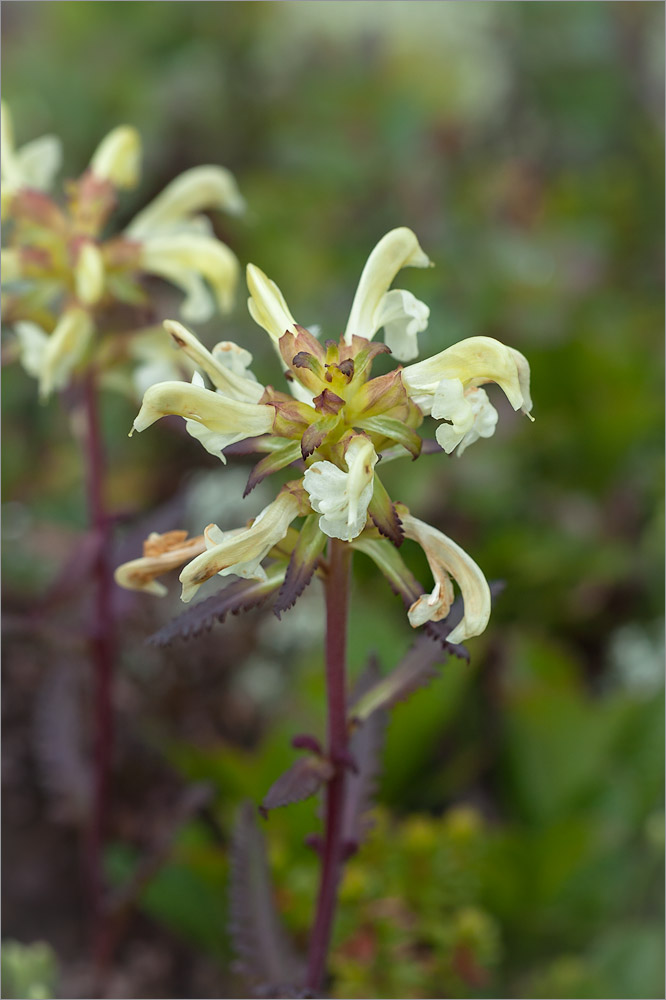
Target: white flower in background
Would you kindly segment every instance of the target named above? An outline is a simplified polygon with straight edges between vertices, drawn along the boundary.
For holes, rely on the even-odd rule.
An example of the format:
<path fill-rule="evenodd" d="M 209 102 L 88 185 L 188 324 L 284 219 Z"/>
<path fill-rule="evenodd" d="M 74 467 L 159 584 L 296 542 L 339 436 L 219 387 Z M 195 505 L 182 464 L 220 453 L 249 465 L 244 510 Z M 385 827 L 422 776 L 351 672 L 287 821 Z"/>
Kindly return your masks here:
<path fill-rule="evenodd" d="M 90 172 L 100 180 L 110 182 L 116 189 L 132 189 L 138 184 L 141 170 L 141 140 L 138 132 L 134 127 L 122 125 L 115 128 L 104 138 L 95 151 L 90 162 Z"/>
<path fill-rule="evenodd" d="M 145 208 L 138 213 L 126 229 L 127 236 L 140 241 L 160 233 L 171 233 L 192 230 L 199 231 L 209 231 L 210 225 L 208 218 L 199 214 L 204 210 L 217 209 L 236 216 L 245 210 L 245 202 L 241 195 L 233 175 L 225 168 L 208 165 L 189 169 L 175 179 Z"/>
<path fill-rule="evenodd" d="M 372 497 L 374 481 L 374 468 L 378 457 L 369 438 L 361 435 L 351 438 L 343 455 L 349 471 L 345 472 L 329 461 L 316 461 L 306 470 L 303 482 L 310 499 L 311 508 L 322 515 L 319 520 L 320 530 L 327 536 L 348 541 L 358 536 L 366 525 L 368 505 Z"/>
<path fill-rule="evenodd" d="M 62 163 L 62 145 L 60 139 L 52 135 L 45 135 L 26 144 L 19 149 L 15 148 L 13 125 L 8 107 L 2 101 L 0 114 L 1 120 L 0 132 L 2 204 L 1 214 L 4 220 L 12 198 L 17 191 L 23 188 L 45 191 L 50 189 Z"/>
<path fill-rule="evenodd" d="M 65 204 L 61 205 L 45 194 L 61 161 L 59 142 L 48 136 L 16 151 L 10 119 L 4 104 L 2 111 L 2 215 L 7 223 L 8 246 L 3 248 L 3 316 L 18 332 L 21 359 L 28 359 L 26 370 L 40 380 L 40 393 L 44 399 L 53 389 L 65 387 L 84 357 L 83 338 L 61 337 L 61 329 L 72 330 L 72 317 L 86 313 L 88 334 L 101 334 L 109 307 L 119 302 L 131 306 L 146 305 L 147 297 L 141 282 L 142 273 L 161 277 L 183 291 L 182 316 L 199 321 L 208 320 L 216 311 L 227 312 L 231 308 L 239 274 L 239 264 L 233 252 L 214 236 L 209 220 L 201 213 L 205 210 L 223 210 L 237 215 L 245 205 L 230 171 L 214 166 L 193 167 L 175 179 L 115 237 L 105 236 L 120 191 L 137 186 L 141 176 L 141 139 L 135 127 L 118 125 L 100 142 L 82 176 L 67 185 Z M 127 391 L 132 382 L 122 374 L 103 371 L 104 382 Z M 119 352 L 101 347 L 94 354 L 108 367 L 109 359 L 117 360 Z M 56 341 L 42 357 L 35 347 L 41 333 L 41 342 Z M 77 349 L 73 355 L 54 358 L 54 351 L 66 352 L 72 346 Z M 144 386 L 151 373 L 144 368 L 139 380 Z M 153 371 L 165 370 L 159 358 Z M 124 354 L 131 360 L 131 348 Z"/>
<path fill-rule="evenodd" d="M 93 334 L 93 325 L 89 314 L 81 308 L 72 308 L 63 314 L 52 333 L 48 335 L 36 324 L 29 321 L 16 322 L 15 329 L 20 347 L 22 363 L 27 372 L 38 379 L 40 398 L 45 399 L 55 390 L 65 388 L 70 378 L 72 370 L 84 356 L 89 345 Z"/>

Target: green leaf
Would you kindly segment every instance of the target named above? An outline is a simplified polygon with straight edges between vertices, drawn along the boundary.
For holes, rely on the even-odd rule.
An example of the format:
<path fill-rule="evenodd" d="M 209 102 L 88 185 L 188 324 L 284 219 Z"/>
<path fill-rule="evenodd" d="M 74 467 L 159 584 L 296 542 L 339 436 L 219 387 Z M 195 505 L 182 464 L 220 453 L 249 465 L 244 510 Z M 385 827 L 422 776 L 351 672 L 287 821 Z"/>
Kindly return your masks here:
<path fill-rule="evenodd" d="M 298 440 L 293 441 L 287 440 L 259 461 L 254 467 L 248 479 L 243 496 L 244 498 L 265 478 L 275 472 L 280 470 L 301 458 L 301 446 Z"/>
<path fill-rule="evenodd" d="M 385 416 L 370 416 L 357 422 L 355 426 L 370 433 L 385 437 L 403 446 L 415 459 L 420 455 L 422 444 L 421 437 L 404 423 L 396 418 Z"/>

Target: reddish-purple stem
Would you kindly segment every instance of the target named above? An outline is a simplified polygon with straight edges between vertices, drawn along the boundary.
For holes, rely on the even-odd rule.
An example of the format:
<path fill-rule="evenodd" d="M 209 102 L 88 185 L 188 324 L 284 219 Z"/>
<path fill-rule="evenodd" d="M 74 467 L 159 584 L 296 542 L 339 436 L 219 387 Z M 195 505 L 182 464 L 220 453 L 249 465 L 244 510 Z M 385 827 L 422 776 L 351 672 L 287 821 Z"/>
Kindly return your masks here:
<path fill-rule="evenodd" d="M 324 838 L 321 876 L 314 925 L 311 933 L 306 984 L 306 989 L 314 995 L 318 994 L 325 974 L 343 858 L 342 831 L 345 788 L 345 759 L 348 748 L 348 732 L 346 706 L 346 642 L 351 561 L 350 545 L 332 538 L 329 547 L 329 568 L 326 585 L 327 630 L 326 635 L 326 679 L 328 714 L 328 736 L 327 755 L 336 765 L 336 770 L 326 789 Z"/>
<path fill-rule="evenodd" d="M 87 847 L 87 861 L 93 933 L 93 952 L 99 967 L 109 958 L 104 909 L 105 881 L 103 867 L 103 852 L 108 820 L 113 739 L 112 689 L 114 653 L 114 633 L 112 617 L 112 584 L 110 563 L 111 523 L 106 509 L 104 495 L 105 462 L 103 438 L 99 419 L 97 386 L 95 373 L 92 369 L 86 376 L 84 390 L 86 425 L 85 450 L 89 524 L 96 538 L 96 554 L 92 570 L 93 606 L 90 634 L 91 657 L 94 674 L 94 700 L 93 721 L 94 743 L 93 796 Z"/>

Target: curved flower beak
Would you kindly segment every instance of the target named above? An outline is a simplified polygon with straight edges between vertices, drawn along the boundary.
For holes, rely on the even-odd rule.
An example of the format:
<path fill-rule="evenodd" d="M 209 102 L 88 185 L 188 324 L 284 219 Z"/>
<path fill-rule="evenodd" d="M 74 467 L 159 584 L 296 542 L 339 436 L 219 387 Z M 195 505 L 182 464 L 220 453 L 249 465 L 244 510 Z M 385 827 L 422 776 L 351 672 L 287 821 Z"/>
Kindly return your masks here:
<path fill-rule="evenodd" d="M 35 323 L 24 321 L 16 323 L 14 327 L 21 347 L 21 361 L 27 372 L 39 380 L 39 395 L 42 400 L 47 399 L 54 390 L 64 388 L 72 371 L 84 355 L 94 329 L 91 317 L 86 311 L 80 308 L 74 308 L 64 312 L 50 336 Z"/>
<path fill-rule="evenodd" d="M 292 521 L 298 516 L 299 502 L 290 492 L 283 492 L 259 514 L 248 528 L 223 532 L 215 525 L 209 525 L 205 531 L 206 552 L 196 558 L 184 568 L 179 577 L 183 587 L 181 598 L 185 603 L 190 601 L 202 583 L 217 574 L 222 576 L 235 575 L 248 579 L 264 580 L 266 575 L 261 563 L 273 547 L 284 538 Z"/>
<path fill-rule="evenodd" d="M 494 382 L 501 387 L 514 409 L 520 409 L 529 416 L 532 405 L 529 388 L 530 372 L 528 363 L 522 354 L 492 338 L 473 336 L 427 359 L 404 368 L 400 376 L 408 394 L 423 412 L 449 422 L 439 427 L 436 433 L 438 442 L 449 453 L 461 444 L 460 453 L 471 443 L 481 437 L 490 437 L 494 431 L 497 416 L 484 391 L 477 388 L 484 383 Z"/>
<path fill-rule="evenodd" d="M 297 325 L 278 286 L 266 276 L 264 272 L 253 264 L 248 264 L 246 273 L 249 293 L 248 308 L 253 320 L 266 331 L 277 346 L 280 339 L 287 331 L 294 332 Z"/>
<path fill-rule="evenodd" d="M 402 380 L 409 394 L 424 412 L 430 412 L 432 400 L 442 379 L 458 379 L 464 386 L 495 382 L 501 387 L 514 409 L 523 409 L 527 412 L 531 406 L 529 395 L 529 368 L 525 357 L 495 339 L 481 336 L 466 339 L 429 358 L 406 367 L 402 373 Z M 523 393 L 527 387 L 527 396 Z"/>
<path fill-rule="evenodd" d="M 424 550 L 435 581 L 435 587 L 431 595 L 423 595 L 409 608 L 408 615 L 411 626 L 416 628 L 428 621 L 439 621 L 447 616 L 453 597 L 450 576 L 456 581 L 461 589 L 464 605 L 464 616 L 448 637 L 450 643 L 460 643 L 483 632 L 489 620 L 491 608 L 491 596 L 489 586 L 480 568 L 462 548 L 435 528 L 406 513 L 401 519 L 406 537 L 417 541 Z"/>
<path fill-rule="evenodd" d="M 135 187 L 139 180 L 141 164 L 141 140 L 138 131 L 130 126 L 118 126 L 109 133 L 98 146 L 90 162 L 90 169 L 97 178 L 108 181 L 116 188 L 129 189 Z"/>
<path fill-rule="evenodd" d="M 201 285 L 201 277 L 205 278 L 213 290 L 218 308 L 225 313 L 231 309 L 239 272 L 238 260 L 227 246 L 211 237 L 194 233 L 181 233 L 155 236 L 142 243 L 140 253 L 140 267 L 145 271 L 155 274 L 180 287 L 186 293 L 186 299 L 181 311 L 184 318 L 194 321 L 204 321 L 212 315 L 211 303 Z"/>
<path fill-rule="evenodd" d="M 239 191 L 234 177 L 226 168 L 215 166 L 199 166 L 186 171 L 177 177 L 145 208 L 137 214 L 125 231 L 127 236 L 133 239 L 141 240 L 160 233 L 174 233 L 192 223 L 194 215 L 204 210 L 223 210 L 235 215 L 241 213 L 246 205 Z"/>
<path fill-rule="evenodd" d="M 134 422 L 133 430 L 141 432 L 165 415 L 179 415 L 185 418 L 188 432 L 200 441 L 209 452 L 226 461 L 220 450 L 235 442 L 266 433 L 272 429 L 275 413 L 274 407 L 240 401 L 212 391 L 200 385 L 177 381 L 167 381 L 150 386 L 145 393 L 140 411 Z"/>
<path fill-rule="evenodd" d="M 204 537 L 200 536 L 187 540 L 187 532 L 177 530 L 162 534 L 152 533 L 144 543 L 142 557 L 123 564 L 116 569 L 114 576 L 116 583 L 126 589 L 149 592 L 159 596 L 166 596 L 167 588 L 156 580 L 157 577 L 180 566 L 188 560 L 204 552 L 206 547 Z"/>
<path fill-rule="evenodd" d="M 264 392 L 264 388 L 252 377 L 247 377 L 246 370 L 252 359 L 250 353 L 230 342 L 220 345 L 211 354 L 194 335 L 181 324 L 175 321 L 168 320 L 163 323 L 165 329 L 171 336 L 175 345 L 185 353 L 211 380 L 215 388 L 230 398 L 252 403 L 258 403 Z M 241 353 L 245 362 L 244 367 L 241 359 Z"/>
<path fill-rule="evenodd" d="M 371 253 L 365 266 L 354 298 L 345 334 L 345 341 L 350 344 L 354 335 L 370 340 L 383 325 L 386 331 L 386 342 L 398 360 L 409 360 L 417 355 L 416 338 L 418 333 L 426 328 L 429 314 L 428 308 L 408 292 L 401 290 L 388 291 L 399 270 L 405 267 L 431 267 L 431 262 L 420 246 L 414 233 L 405 226 L 391 231 L 382 238 Z"/>
<path fill-rule="evenodd" d="M 366 526 L 368 506 L 373 496 L 374 468 L 378 457 L 369 438 L 363 435 L 353 436 L 347 445 L 344 458 L 349 471 L 345 473 L 330 461 L 319 461 L 312 464 L 306 471 L 303 482 L 304 488 L 308 492 L 312 509 L 320 514 L 319 527 L 324 534 L 347 541 L 357 537 Z"/>

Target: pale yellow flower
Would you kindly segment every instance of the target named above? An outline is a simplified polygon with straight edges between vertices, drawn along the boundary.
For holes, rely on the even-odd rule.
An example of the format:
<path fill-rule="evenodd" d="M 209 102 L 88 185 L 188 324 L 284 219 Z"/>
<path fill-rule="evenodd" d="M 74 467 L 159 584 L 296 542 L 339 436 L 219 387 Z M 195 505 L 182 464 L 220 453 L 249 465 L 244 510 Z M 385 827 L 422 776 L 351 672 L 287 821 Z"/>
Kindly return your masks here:
<path fill-rule="evenodd" d="M 211 209 L 239 213 L 244 203 L 232 175 L 224 168 L 212 166 L 193 168 L 175 179 L 146 209 L 142 209 L 121 235 L 105 238 L 109 222 L 116 205 L 119 190 L 136 186 L 140 177 L 141 143 L 137 130 L 124 124 L 113 129 L 98 145 L 87 169 L 76 181 L 67 182 L 65 204 L 59 205 L 44 193 L 59 165 L 59 145 L 48 137 L 16 150 L 8 111 L 3 105 L 2 124 L 3 133 L 2 154 L 3 210 L 7 222 L 8 246 L 3 248 L 3 315 L 16 329 L 26 370 L 40 379 L 40 393 L 44 397 L 55 388 L 63 388 L 83 357 L 92 332 L 103 330 L 111 307 L 118 302 L 131 306 L 145 305 L 146 295 L 141 283 L 141 274 L 157 275 L 183 291 L 182 315 L 200 321 L 231 307 L 240 271 L 234 252 L 216 238 L 202 210 Z M 130 385 L 122 373 L 104 372 L 105 385 Z M 94 357 L 106 364 L 115 354 L 98 343 Z M 46 351 L 37 350 L 38 343 L 58 332 L 59 340 Z M 60 363 L 60 353 L 72 345 L 76 354 Z M 72 315 L 77 317 L 79 337 L 73 337 Z M 82 312 L 89 318 L 84 325 Z"/>
<path fill-rule="evenodd" d="M 404 226 L 393 230 L 384 236 L 373 250 L 365 266 L 355 295 L 345 333 L 345 341 L 350 344 L 353 335 L 371 340 L 379 329 L 385 327 L 385 341 L 397 359 L 403 361 L 410 360 L 418 355 L 417 334 L 428 326 L 429 308 L 409 292 L 402 290 L 388 291 L 399 270 L 405 267 L 430 267 L 431 262 L 420 246 L 414 233 Z"/>
<path fill-rule="evenodd" d="M 182 599 L 185 603 L 190 601 L 202 583 L 217 574 L 221 576 L 234 575 L 247 579 L 266 580 L 266 575 L 261 563 L 273 547 L 284 538 L 291 523 L 299 513 L 299 502 L 290 492 L 283 492 L 257 516 L 248 528 L 223 532 L 214 524 L 207 527 L 204 533 L 207 551 L 200 555 L 185 567 L 180 576 L 182 587 Z"/>
<path fill-rule="evenodd" d="M 180 566 L 185 562 L 205 551 L 206 545 L 203 535 L 188 539 L 186 531 L 175 530 L 163 534 L 151 533 L 145 542 L 143 556 L 119 566 L 115 572 L 115 579 L 118 584 L 126 589 L 137 590 L 163 596 L 167 593 L 167 588 L 157 581 L 157 577 Z"/>
<path fill-rule="evenodd" d="M 14 140 L 13 125 L 8 107 L 3 101 L 1 107 L 0 168 L 2 192 L 2 218 L 5 219 L 12 199 L 15 193 L 22 188 L 44 191 L 49 190 L 62 162 L 62 144 L 56 136 L 48 135 L 36 139 L 17 149 Z"/>
<path fill-rule="evenodd" d="M 316 461 L 305 471 L 304 486 L 309 495 L 312 509 L 321 515 L 319 522 L 320 530 L 328 536 L 348 541 L 358 536 L 366 526 L 368 505 L 372 497 L 374 481 L 374 467 L 378 458 L 370 439 L 363 435 L 357 435 L 348 440 L 343 457 L 349 471 L 345 472 L 329 461 Z"/>
<path fill-rule="evenodd" d="M 447 617 L 453 598 L 450 576 L 456 581 L 461 589 L 464 605 L 463 618 L 448 636 L 448 642 L 459 643 L 484 632 L 489 619 L 491 608 L 491 593 L 485 577 L 477 565 L 465 551 L 448 537 L 433 527 L 409 514 L 404 514 L 402 520 L 406 537 L 417 541 L 423 548 L 435 581 L 435 587 L 431 594 L 421 596 L 409 609 L 408 615 L 411 626 L 418 627 L 428 621 L 439 621 Z"/>

